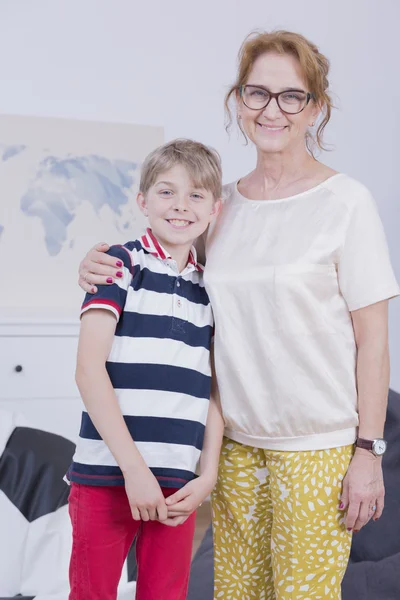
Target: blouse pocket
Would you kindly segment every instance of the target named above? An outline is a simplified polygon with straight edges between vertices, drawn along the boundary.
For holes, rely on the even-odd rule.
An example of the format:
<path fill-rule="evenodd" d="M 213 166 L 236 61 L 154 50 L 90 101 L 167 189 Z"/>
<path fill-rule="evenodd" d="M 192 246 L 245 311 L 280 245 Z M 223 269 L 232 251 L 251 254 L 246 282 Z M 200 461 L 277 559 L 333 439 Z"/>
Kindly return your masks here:
<path fill-rule="evenodd" d="M 317 264 L 290 264 L 275 267 L 274 280 L 275 298 L 281 331 L 294 334 L 336 333 L 334 325 L 336 311 L 341 309 L 343 303 L 340 295 L 336 268 L 334 264 L 329 265 Z"/>

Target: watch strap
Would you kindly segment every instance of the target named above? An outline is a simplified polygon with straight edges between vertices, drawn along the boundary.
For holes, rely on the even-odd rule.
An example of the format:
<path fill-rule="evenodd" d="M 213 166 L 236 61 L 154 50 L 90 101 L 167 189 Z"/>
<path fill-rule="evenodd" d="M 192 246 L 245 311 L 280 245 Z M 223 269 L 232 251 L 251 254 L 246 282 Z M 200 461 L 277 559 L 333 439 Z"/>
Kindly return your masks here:
<path fill-rule="evenodd" d="M 356 442 L 356 446 L 363 449 L 367 450 L 372 451 L 373 449 L 374 440 L 368 440 L 361 438 L 357 438 Z"/>

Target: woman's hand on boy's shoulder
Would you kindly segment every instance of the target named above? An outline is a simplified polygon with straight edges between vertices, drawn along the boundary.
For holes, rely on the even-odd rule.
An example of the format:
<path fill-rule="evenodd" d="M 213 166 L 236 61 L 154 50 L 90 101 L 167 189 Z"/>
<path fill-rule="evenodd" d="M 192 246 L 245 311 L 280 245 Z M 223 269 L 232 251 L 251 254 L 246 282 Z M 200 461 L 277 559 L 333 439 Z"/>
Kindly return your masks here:
<path fill-rule="evenodd" d="M 181 524 L 195 511 L 210 494 L 215 484 L 215 479 L 206 477 L 204 474 L 189 482 L 183 487 L 166 499 L 168 514 L 168 519 L 162 523 L 167 525 L 174 526 Z"/>
<path fill-rule="evenodd" d="M 105 253 L 111 248 L 107 243 L 100 243 L 91 248 L 79 265 L 79 277 L 78 284 L 86 293 L 97 293 L 96 284 L 100 285 L 109 285 L 114 282 L 117 277 L 117 273 L 122 266 L 122 261 L 118 266 L 114 257 Z"/>

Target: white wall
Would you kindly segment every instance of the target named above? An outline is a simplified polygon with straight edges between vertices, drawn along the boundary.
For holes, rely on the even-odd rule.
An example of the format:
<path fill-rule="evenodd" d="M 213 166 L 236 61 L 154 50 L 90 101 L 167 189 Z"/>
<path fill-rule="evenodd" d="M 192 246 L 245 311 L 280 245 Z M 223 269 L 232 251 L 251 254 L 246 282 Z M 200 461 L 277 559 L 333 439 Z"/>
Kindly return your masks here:
<path fill-rule="evenodd" d="M 285 0 L 273 3 L 260 0 L 141 0 L 0 0 L 0 113 L 9 113 L 137 123 L 164 126 L 166 139 L 181 136 L 192 137 L 215 146 L 222 153 L 226 182 L 252 169 L 253 149 L 244 147 L 235 133 L 229 138 L 224 131 L 222 103 L 224 93 L 234 76 L 237 50 L 246 34 L 256 28 L 270 29 L 280 27 L 299 31 L 317 43 L 332 62 L 331 84 L 339 106 L 329 127 L 327 141 L 334 144 L 335 150 L 321 158 L 332 166 L 362 180 L 375 193 L 387 232 L 396 273 L 400 279 L 400 194 L 398 185 L 400 122 L 400 95 L 398 37 L 400 6 L 398 0 Z M 400 301 L 394 301 L 391 312 L 392 383 L 400 391 Z"/>

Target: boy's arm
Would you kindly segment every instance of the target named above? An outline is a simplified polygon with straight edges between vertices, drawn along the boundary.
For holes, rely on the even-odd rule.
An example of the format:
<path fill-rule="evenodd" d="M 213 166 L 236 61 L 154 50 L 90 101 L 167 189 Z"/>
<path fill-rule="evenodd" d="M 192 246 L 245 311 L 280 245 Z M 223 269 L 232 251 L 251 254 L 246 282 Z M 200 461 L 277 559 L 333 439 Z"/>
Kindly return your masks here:
<path fill-rule="evenodd" d="M 113 341 L 116 325 L 116 318 L 111 311 L 100 309 L 92 309 L 82 315 L 77 362 L 76 381 L 86 408 L 97 430 L 115 458 L 124 475 L 126 490 L 134 519 L 153 520 L 157 518 L 156 510 L 160 519 L 166 519 L 166 510 L 165 501 L 158 482 L 145 463 L 127 428 L 106 368 L 106 363 Z"/>
<path fill-rule="evenodd" d="M 219 459 L 224 429 L 224 422 L 221 407 L 218 386 L 215 374 L 213 346 L 211 354 L 212 380 L 212 385 L 210 403 L 206 424 L 204 440 L 202 452 L 200 458 L 200 474 L 198 478 L 188 483 L 174 494 L 170 496 L 165 500 L 168 507 L 168 519 L 165 524 L 173 524 L 178 525 L 184 522 L 187 518 L 207 497 L 214 487 L 217 479 Z"/>
<path fill-rule="evenodd" d="M 218 474 L 218 467 L 222 441 L 224 430 L 224 420 L 222 414 L 218 385 L 215 372 L 214 359 L 214 346 L 212 346 L 211 353 L 211 358 L 212 378 L 210 404 L 207 419 L 203 447 L 200 459 L 200 477 L 209 481 L 212 490 L 216 482 Z"/>

